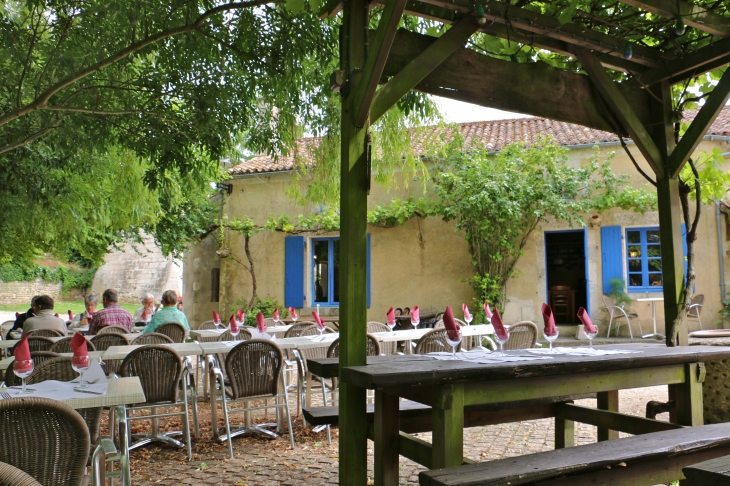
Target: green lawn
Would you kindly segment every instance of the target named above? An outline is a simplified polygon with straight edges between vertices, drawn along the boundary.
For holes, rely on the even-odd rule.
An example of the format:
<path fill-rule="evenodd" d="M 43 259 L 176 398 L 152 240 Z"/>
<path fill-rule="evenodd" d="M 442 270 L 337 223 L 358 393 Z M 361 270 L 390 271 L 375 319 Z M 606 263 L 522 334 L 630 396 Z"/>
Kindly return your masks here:
<path fill-rule="evenodd" d="M 54 310 L 60 314 L 66 314 L 69 309 L 75 314 L 78 314 L 84 310 L 84 301 L 71 301 L 69 302 L 55 302 Z M 17 304 L 15 305 L 0 305 L 0 311 L 17 312 L 25 312 L 29 308 L 28 304 Z M 141 305 L 139 304 L 120 304 L 121 307 L 133 314 Z M 98 310 L 102 308 L 101 301 L 98 306 Z"/>

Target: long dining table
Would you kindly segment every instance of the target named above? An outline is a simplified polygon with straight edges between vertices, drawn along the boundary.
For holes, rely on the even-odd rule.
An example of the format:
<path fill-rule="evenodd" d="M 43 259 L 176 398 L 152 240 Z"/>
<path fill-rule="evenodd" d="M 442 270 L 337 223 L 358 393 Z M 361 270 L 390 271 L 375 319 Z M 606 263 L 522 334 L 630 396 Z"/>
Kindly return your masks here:
<path fill-rule="evenodd" d="M 685 426 L 701 425 L 703 421 L 702 392 L 705 370 L 703 362 L 730 358 L 730 347 L 704 346 L 667 347 L 660 344 L 625 344 L 599 347 L 595 355 L 548 354 L 546 350 L 528 350 L 506 351 L 508 361 L 500 361 L 496 356 L 491 360 L 466 359 L 450 360 L 443 356 L 426 359 L 422 356 L 391 359 L 384 357 L 369 360 L 367 365 L 350 367 L 340 370 L 337 359 L 308 360 L 309 369 L 314 373 L 329 376 L 339 373 L 342 380 L 350 385 L 375 391 L 374 424 L 374 480 L 376 485 L 397 485 L 399 478 L 399 455 L 404 451 L 412 451 L 410 458 L 432 469 L 462 465 L 463 459 L 464 408 L 470 406 L 496 404 L 509 408 L 511 403 L 596 393 L 598 409 L 572 406 L 555 407 L 556 435 L 572 433 L 574 420 L 598 426 L 599 441 L 617 438 L 619 431 L 635 433 L 637 429 L 651 431 L 662 425 L 648 419 L 625 416 L 619 413 L 619 390 L 662 385 L 670 385 L 676 404 L 675 423 Z M 432 407 L 432 445 L 399 431 L 399 401 L 402 397 Z M 352 453 L 366 456 L 368 443 L 363 442 L 360 449 Z M 522 420 L 512 414 L 509 421 Z M 573 438 L 564 437 L 564 443 L 569 444 Z M 601 350 L 618 354 L 599 354 Z M 520 356 L 531 359 L 520 362 Z M 367 419 L 364 415 L 362 422 L 366 427 Z M 534 360 L 535 355 L 544 359 Z"/>

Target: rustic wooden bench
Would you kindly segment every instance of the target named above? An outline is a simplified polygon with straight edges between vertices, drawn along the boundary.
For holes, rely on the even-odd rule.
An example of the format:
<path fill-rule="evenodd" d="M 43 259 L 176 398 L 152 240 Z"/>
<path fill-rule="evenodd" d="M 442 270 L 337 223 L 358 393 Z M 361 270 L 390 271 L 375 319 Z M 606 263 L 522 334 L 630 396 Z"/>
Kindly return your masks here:
<path fill-rule="evenodd" d="M 424 471 L 419 474 L 419 481 L 422 486 L 514 486 L 525 485 L 558 486 L 609 485 L 613 486 L 664 483 L 684 478 L 681 468 L 726 455 L 730 452 L 730 423 L 723 423 L 657 432 L 575 447 L 455 467 Z M 702 486 L 710 484 L 702 482 Z"/>
<path fill-rule="evenodd" d="M 730 486 L 730 456 L 724 456 L 683 468 L 683 472 L 690 486 Z"/>

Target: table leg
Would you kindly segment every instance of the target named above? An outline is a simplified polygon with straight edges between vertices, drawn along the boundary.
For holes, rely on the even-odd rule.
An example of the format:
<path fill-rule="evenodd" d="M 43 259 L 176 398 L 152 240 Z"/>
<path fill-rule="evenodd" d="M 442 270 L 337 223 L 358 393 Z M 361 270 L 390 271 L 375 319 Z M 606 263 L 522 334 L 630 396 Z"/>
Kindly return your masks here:
<path fill-rule="evenodd" d="M 691 363 L 685 365 L 686 382 L 679 384 L 670 386 L 673 390 L 672 394 L 676 405 L 676 424 L 687 426 L 696 426 L 704 424 L 703 411 L 703 398 L 702 385 L 705 375 L 705 367 L 704 363 Z"/>
<path fill-rule="evenodd" d="M 120 470 L 122 478 L 122 486 L 131 486 L 131 475 L 129 455 L 129 435 L 127 420 L 126 406 L 124 405 L 117 406 L 118 427 L 119 431 L 120 457 Z"/>
<path fill-rule="evenodd" d="M 208 370 L 209 387 L 210 395 L 209 402 L 211 410 L 211 428 L 212 436 L 214 440 L 219 440 L 219 433 L 217 417 L 217 401 L 216 378 L 211 366 L 207 366 Z"/>
<path fill-rule="evenodd" d="M 619 394 L 617 390 L 605 392 L 597 392 L 597 409 L 616 412 L 619 412 Z M 598 441 L 614 440 L 619 438 L 619 432 L 614 430 L 598 427 L 597 434 Z"/>
<path fill-rule="evenodd" d="M 564 419 L 556 417 L 554 426 L 555 428 L 555 449 L 558 449 L 575 446 L 575 430 L 574 421 Z"/>
<path fill-rule="evenodd" d="M 442 386 L 442 402 L 441 407 L 433 407 L 432 416 L 433 431 L 432 436 L 432 469 L 462 465 L 463 459 L 464 400 L 464 390 L 462 384 Z"/>
<path fill-rule="evenodd" d="M 374 483 L 379 486 L 397 486 L 399 482 L 399 397 L 385 393 L 381 390 L 375 390 L 374 444 Z"/>

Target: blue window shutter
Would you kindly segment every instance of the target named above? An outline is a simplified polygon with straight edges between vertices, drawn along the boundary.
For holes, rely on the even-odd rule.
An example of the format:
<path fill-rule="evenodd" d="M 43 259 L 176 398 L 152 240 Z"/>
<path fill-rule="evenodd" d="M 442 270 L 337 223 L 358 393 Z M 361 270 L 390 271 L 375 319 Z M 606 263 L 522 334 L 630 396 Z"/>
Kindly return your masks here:
<path fill-rule="evenodd" d="M 368 232 L 367 237 L 367 259 L 366 263 L 367 285 L 367 308 L 370 308 L 371 304 L 371 236 Z"/>
<path fill-rule="evenodd" d="M 623 269 L 623 238 L 620 226 L 602 226 L 601 230 L 603 293 L 608 295 L 611 291 L 611 286 L 610 281 L 613 279 L 620 279 L 624 280 Z"/>
<path fill-rule="evenodd" d="M 304 305 L 304 287 L 305 241 L 303 236 L 291 236 L 285 238 L 285 294 L 284 301 L 286 307 L 302 308 Z"/>

